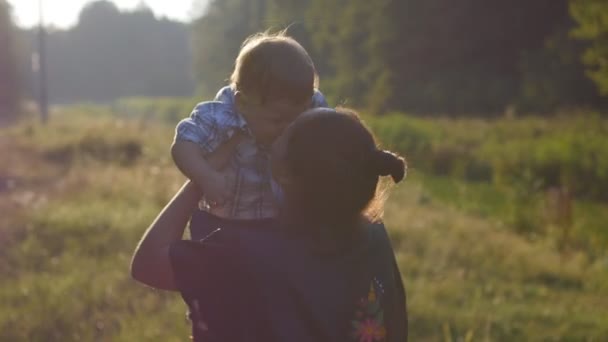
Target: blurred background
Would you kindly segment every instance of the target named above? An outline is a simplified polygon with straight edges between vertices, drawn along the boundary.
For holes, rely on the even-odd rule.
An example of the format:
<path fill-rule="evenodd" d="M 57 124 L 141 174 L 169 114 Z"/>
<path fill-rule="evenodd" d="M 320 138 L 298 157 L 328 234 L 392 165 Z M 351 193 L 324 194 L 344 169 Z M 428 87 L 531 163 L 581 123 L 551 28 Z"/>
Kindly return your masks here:
<path fill-rule="evenodd" d="M 136 243 L 154 217 L 184 181 L 168 155 L 175 125 L 200 101 L 212 99 L 229 77 L 242 40 L 257 31 L 287 29 L 310 53 L 320 74 L 320 88 L 332 106 L 343 105 L 359 110 L 383 147 L 397 151 L 407 157 L 411 169 L 407 180 L 392 191 L 385 216 L 407 291 L 412 341 L 607 341 L 608 333 L 608 2 L 601 0 L 463 0 L 456 3 L 448 0 L 176 0 L 170 1 L 0 0 L 0 341 L 180 341 L 189 336 L 184 307 L 178 295 L 148 289 L 129 279 L 129 261 Z"/>

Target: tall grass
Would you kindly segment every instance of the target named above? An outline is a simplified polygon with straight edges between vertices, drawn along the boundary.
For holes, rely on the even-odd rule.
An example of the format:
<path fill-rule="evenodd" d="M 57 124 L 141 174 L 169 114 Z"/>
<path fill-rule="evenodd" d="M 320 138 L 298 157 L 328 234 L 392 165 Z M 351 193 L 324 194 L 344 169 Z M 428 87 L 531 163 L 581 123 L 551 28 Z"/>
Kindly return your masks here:
<path fill-rule="evenodd" d="M 0 279 L 0 341 L 64 341 L 68 340 L 103 341 L 182 341 L 188 337 L 188 326 L 184 317 L 185 309 L 178 295 L 149 289 L 131 280 L 128 271 L 131 254 L 141 234 L 184 179 L 172 165 L 168 151 L 173 132 L 173 123 L 137 115 L 128 120 L 118 118 L 109 108 L 85 107 L 62 109 L 45 128 L 31 121 L 0 131 L 0 212 Z M 394 189 L 387 206 L 386 219 L 407 290 L 410 315 L 411 339 L 415 341 L 597 341 L 608 340 L 608 259 L 600 251 L 605 245 L 605 205 L 593 199 L 577 200 L 575 210 L 586 215 L 576 217 L 573 230 L 581 238 L 578 246 L 567 254 L 560 253 L 551 234 L 528 235 L 517 233 L 509 219 L 511 195 L 494 182 L 493 163 L 487 163 L 491 176 L 487 181 L 467 182 L 453 169 L 443 174 L 431 172 L 433 163 L 422 160 L 424 151 L 433 153 L 442 139 L 467 142 L 469 149 L 454 145 L 455 150 L 476 151 L 488 131 L 526 135 L 511 127 L 521 125 L 523 130 L 530 130 L 525 120 L 498 124 L 512 125 L 502 131 L 483 121 L 449 122 L 388 117 L 386 122 L 372 122 L 382 140 L 411 156 L 413 171 L 405 183 Z M 552 123 L 539 120 L 531 125 L 550 132 Z M 478 127 L 470 135 L 464 134 L 465 128 Z M 453 131 L 459 138 L 441 137 Z"/>
<path fill-rule="evenodd" d="M 540 239 L 532 241 L 514 233 L 501 223 L 472 215 L 429 198 L 425 187 L 415 176 L 395 190 L 387 208 L 386 217 L 407 291 L 413 341 L 599 341 L 608 337 L 608 289 L 607 260 L 591 261 L 583 251 L 565 257 L 556 251 L 549 241 Z"/>
<path fill-rule="evenodd" d="M 384 145 L 404 153 L 412 169 L 424 175 L 423 180 L 429 192 L 458 208 L 487 217 L 491 216 L 504 222 L 515 231 L 528 236 L 552 233 L 564 235 L 567 229 L 567 244 L 572 248 L 587 250 L 592 255 L 604 254 L 608 247 L 608 231 L 602 228 L 608 218 L 608 205 L 608 121 L 593 113 L 571 113 L 552 118 L 497 119 L 493 120 L 469 119 L 422 119 L 400 114 L 393 114 L 382 117 L 367 117 L 367 122 L 376 133 Z M 559 210 L 548 205 L 550 194 L 557 190 L 565 192 L 564 201 L 572 202 L 571 219 L 556 226 L 551 218 L 559 214 L 551 211 Z"/>
<path fill-rule="evenodd" d="M 183 180 L 171 165 L 167 151 L 172 133 L 170 129 L 154 124 L 64 113 L 45 128 L 29 122 L 4 132 L 10 145 L 3 145 L 3 152 L 10 154 L 11 164 L 1 164 L 0 174 L 15 183 L 13 188 L 0 194 L 0 208 L 9 210 L 19 216 L 10 225 L 0 227 L 0 235 L 11 234 L 10 238 L 0 239 L 3 261 L 0 265 L 3 283 L 0 293 L 0 341 L 15 341 L 118 340 L 127 341 L 155 340 L 178 341 L 188 336 L 188 327 L 184 317 L 184 307 L 175 295 L 152 291 L 137 284 L 129 276 L 129 262 L 134 246 L 146 227 Z"/>

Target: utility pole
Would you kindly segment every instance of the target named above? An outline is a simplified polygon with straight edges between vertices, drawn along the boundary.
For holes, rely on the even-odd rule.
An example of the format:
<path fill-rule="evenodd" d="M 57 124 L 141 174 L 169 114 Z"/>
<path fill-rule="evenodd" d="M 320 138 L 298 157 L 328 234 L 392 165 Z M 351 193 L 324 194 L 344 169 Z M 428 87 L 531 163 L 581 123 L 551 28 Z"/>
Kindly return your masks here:
<path fill-rule="evenodd" d="M 46 31 L 44 25 L 44 21 L 43 0 L 39 0 L 39 24 L 38 41 L 39 75 L 39 107 L 42 123 L 45 124 L 48 120 L 48 89 L 47 72 L 46 49 Z"/>

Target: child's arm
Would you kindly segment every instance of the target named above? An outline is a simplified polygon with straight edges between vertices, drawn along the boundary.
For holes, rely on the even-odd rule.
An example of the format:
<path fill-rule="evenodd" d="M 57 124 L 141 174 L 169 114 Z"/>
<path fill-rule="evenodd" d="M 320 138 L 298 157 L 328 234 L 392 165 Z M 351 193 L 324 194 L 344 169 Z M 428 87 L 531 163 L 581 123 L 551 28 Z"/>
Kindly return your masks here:
<path fill-rule="evenodd" d="M 213 201 L 220 202 L 226 198 L 227 194 L 226 182 L 223 175 L 209 164 L 205 157 L 202 149 L 195 143 L 187 141 L 175 141 L 171 148 L 171 153 L 174 161 L 179 170 L 187 177 L 195 183 L 204 193 L 207 198 Z"/>
<path fill-rule="evenodd" d="M 206 197 L 210 200 L 218 202 L 225 200 L 228 195 L 228 191 L 225 178 L 223 174 L 218 171 L 225 166 L 233 155 L 236 147 L 240 142 L 242 138 L 240 134 L 234 134 L 232 138 L 220 146 L 212 154 L 205 155 L 204 151 L 195 143 L 188 141 L 182 141 L 178 140 L 174 142 L 171 148 L 171 153 L 174 161 L 179 170 L 202 189 Z"/>

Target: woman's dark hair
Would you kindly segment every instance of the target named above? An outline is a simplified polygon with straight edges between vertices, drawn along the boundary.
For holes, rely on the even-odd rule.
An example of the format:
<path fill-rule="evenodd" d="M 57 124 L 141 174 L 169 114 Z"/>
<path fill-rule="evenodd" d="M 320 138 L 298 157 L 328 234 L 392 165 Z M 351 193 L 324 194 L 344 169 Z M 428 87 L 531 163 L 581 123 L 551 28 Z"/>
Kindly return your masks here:
<path fill-rule="evenodd" d="M 291 178 L 289 189 L 286 193 L 288 209 L 291 215 L 309 228 L 316 226 L 330 227 L 340 237 L 353 230 L 364 216 L 370 219 L 380 218 L 382 209 L 382 195 L 378 189 L 380 176 L 391 176 L 395 183 L 399 182 L 405 177 L 406 167 L 404 159 L 391 152 L 378 149 L 372 133 L 368 130 L 355 112 L 346 108 L 330 109 L 312 109 L 303 114 L 293 123 L 288 132 L 285 159 L 286 168 Z"/>

